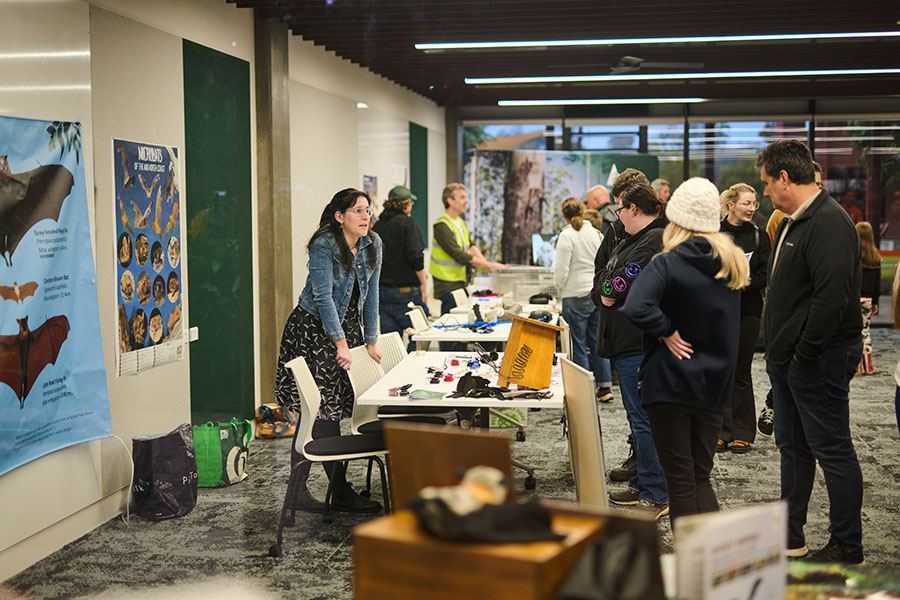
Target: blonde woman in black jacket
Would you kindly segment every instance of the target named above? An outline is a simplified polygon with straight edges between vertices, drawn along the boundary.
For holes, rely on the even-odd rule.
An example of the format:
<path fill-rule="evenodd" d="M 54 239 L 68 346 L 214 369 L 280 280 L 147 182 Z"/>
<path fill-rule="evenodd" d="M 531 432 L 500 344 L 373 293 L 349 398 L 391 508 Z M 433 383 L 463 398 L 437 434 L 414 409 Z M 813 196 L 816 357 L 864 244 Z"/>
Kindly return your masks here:
<path fill-rule="evenodd" d="M 641 369 L 641 399 L 649 418 L 658 455 L 664 471 L 670 496 L 670 518 L 674 522 L 680 516 L 718 510 L 717 500 L 709 479 L 722 415 L 730 399 L 736 359 L 740 313 L 740 289 L 749 281 L 749 268 L 744 254 L 727 235 L 719 233 L 719 194 L 712 183 L 700 177 L 685 181 L 673 194 L 665 212 L 670 222 L 663 235 L 663 253 L 656 256 L 635 283 L 620 312 L 644 333 L 645 354 Z"/>
<path fill-rule="evenodd" d="M 751 369 L 754 351 L 759 334 L 763 303 L 763 293 L 767 280 L 767 267 L 771 246 L 768 235 L 752 221 L 759 206 L 754 188 L 744 183 L 736 183 L 723 192 L 720 197 L 722 213 L 721 232 L 729 235 L 746 256 L 750 270 L 750 280 L 747 286 L 741 290 L 739 347 L 731 401 L 726 407 L 722 427 L 717 444 L 717 451 L 724 451 L 730 448 L 733 453 L 745 453 L 750 451 L 756 435 L 756 412 Z"/>

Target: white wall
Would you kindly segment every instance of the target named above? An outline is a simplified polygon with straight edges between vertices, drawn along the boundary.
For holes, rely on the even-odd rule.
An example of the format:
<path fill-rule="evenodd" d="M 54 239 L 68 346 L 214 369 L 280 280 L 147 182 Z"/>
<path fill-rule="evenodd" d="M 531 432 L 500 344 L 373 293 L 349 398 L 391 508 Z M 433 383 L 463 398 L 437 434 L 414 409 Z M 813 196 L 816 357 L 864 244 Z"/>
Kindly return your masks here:
<path fill-rule="evenodd" d="M 382 202 L 395 182 L 392 174 L 395 163 L 409 168 L 409 121 L 428 128 L 429 170 L 429 215 L 433 220 L 442 210 L 439 194 L 445 182 L 444 111 L 433 102 L 293 35 L 289 44 L 289 67 L 291 82 L 291 126 L 293 274 L 294 295 L 298 297 L 307 276 L 307 260 L 305 245 L 315 229 L 322 211 L 335 192 L 346 187 L 362 188 L 362 174 L 378 176 L 378 199 Z M 356 109 L 357 102 L 368 104 L 368 109 Z"/>
<path fill-rule="evenodd" d="M 377 192 L 374 198 L 376 211 L 380 211 L 390 189 L 396 185 L 409 186 L 409 124 L 408 120 L 374 108 L 357 108 L 358 122 L 358 151 L 359 171 L 355 185 L 362 190 L 363 174 L 377 177 Z"/>
<path fill-rule="evenodd" d="M 241 11 L 218 0 L 107 0 L 88 3 L 77 0 L 59 0 L 52 2 L 4 2 L 0 22 L 0 53 L 72 50 L 91 50 L 91 58 L 0 60 L 0 115 L 82 122 L 84 163 L 97 271 L 100 320 L 113 430 L 129 447 L 112 438 L 76 445 L 23 465 L 0 478 L 0 510 L 4 525 L 0 529 L 0 581 L 121 513 L 130 481 L 130 438 L 137 435 L 164 432 L 190 419 L 189 360 L 163 366 L 126 379 L 115 379 L 116 317 L 112 175 L 113 161 L 111 143 L 113 137 L 184 147 L 184 117 L 182 59 L 182 37 L 252 62 L 253 45 L 252 11 Z M 19 87 L 62 83 L 81 87 L 55 91 L 24 91 Z M 252 168 L 255 218 L 256 163 L 252 155 Z M 163 84 L 147 73 L 168 73 Z M 255 119 L 251 131 L 251 147 L 255 152 Z"/>
<path fill-rule="evenodd" d="M 131 436 L 163 432 L 190 418 L 189 361 L 170 364 L 121 381 L 114 378 L 115 301 L 111 138 L 115 137 L 184 147 L 182 37 L 251 62 L 251 113 L 255 114 L 253 47 L 253 13 L 216 0 L 58 0 L 48 2 L 3 0 L 0 22 L 0 54 L 90 48 L 91 59 L 42 60 L 38 63 L 0 59 L 0 115 L 82 122 L 86 178 L 98 277 L 100 319 L 114 431 L 130 445 Z M 381 172 L 396 161 L 408 162 L 408 120 L 429 128 L 429 205 L 433 205 L 444 183 L 444 111 L 428 100 L 293 36 L 290 41 L 294 291 L 298 295 L 306 274 L 305 246 L 330 195 L 342 187 L 361 186 L 362 166 Z M 0 581 L 8 577 L 117 515 L 122 510 L 129 482 L 129 452 L 116 440 L 101 440 L 65 449 L 20 467 L 0 478 Z M 374 111 L 363 122 L 377 125 L 365 136 L 372 149 L 360 160 L 360 122 L 357 101 L 366 102 Z M 251 126 L 253 248 L 257 249 L 255 117 Z M 61 81 L 71 86 L 59 91 L 25 92 L 19 86 L 57 84 Z M 144 74 L 162 71 L 169 75 L 164 86 Z M 258 318 L 255 314 L 255 352 L 258 357 Z M 402 121 L 407 140 L 398 138 Z"/>

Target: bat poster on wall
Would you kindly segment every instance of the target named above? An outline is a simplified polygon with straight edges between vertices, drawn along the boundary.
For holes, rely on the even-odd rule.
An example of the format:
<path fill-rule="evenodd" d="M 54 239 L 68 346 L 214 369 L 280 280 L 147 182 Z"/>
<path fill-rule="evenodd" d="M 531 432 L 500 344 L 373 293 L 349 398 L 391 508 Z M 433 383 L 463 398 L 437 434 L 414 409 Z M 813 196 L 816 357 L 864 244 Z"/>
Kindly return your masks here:
<path fill-rule="evenodd" d="M 58 122 L 0 117 L 0 308 L 0 475 L 60 448 L 112 435 L 112 429 L 101 343 L 96 281 L 85 182 L 80 123 Z"/>
<path fill-rule="evenodd" d="M 185 338 L 183 314 L 182 240 L 179 210 L 180 201 L 180 165 L 176 147 L 113 139 L 114 206 L 116 227 L 115 248 L 117 271 L 116 303 L 117 307 L 117 377 L 132 375 L 159 365 L 183 359 Z"/>

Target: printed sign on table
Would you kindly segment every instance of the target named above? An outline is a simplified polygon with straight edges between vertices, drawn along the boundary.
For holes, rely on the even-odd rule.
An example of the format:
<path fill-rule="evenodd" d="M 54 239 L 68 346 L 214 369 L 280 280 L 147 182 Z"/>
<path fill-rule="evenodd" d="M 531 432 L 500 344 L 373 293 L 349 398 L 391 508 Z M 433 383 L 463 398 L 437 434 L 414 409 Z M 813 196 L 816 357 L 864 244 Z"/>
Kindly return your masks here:
<path fill-rule="evenodd" d="M 183 359 L 184 343 L 181 224 L 179 215 L 180 193 L 178 148 L 113 139 L 116 229 L 117 300 L 117 373 L 119 377 L 135 374 L 162 364 Z"/>
<path fill-rule="evenodd" d="M 83 164 L 81 124 L 0 117 L 0 308 L 0 475 L 58 449 L 111 435 L 112 430 L 100 333 L 96 281 Z"/>

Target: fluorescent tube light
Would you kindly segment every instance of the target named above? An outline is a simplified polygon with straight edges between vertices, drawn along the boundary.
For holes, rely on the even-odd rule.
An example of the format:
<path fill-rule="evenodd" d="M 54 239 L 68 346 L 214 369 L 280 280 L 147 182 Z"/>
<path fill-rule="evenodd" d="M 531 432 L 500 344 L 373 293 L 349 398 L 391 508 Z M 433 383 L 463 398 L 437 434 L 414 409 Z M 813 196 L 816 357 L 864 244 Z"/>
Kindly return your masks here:
<path fill-rule="evenodd" d="M 465 78 L 465 83 L 471 85 L 564 83 L 587 82 L 599 83 L 616 82 L 658 80 L 683 80 L 706 79 L 746 78 L 818 76 L 841 75 L 865 75 L 900 74 L 900 69 L 891 68 L 889 69 L 833 69 L 727 72 L 705 73 L 701 72 L 687 73 L 669 73 L 622 75 L 549 76 Z"/>
<path fill-rule="evenodd" d="M 621 99 L 580 99 L 558 100 L 502 100 L 498 101 L 498 106 L 564 106 L 587 105 L 617 105 L 640 104 L 680 104 L 706 102 L 707 98 L 691 97 L 685 98 L 643 98 Z"/>
<path fill-rule="evenodd" d="M 76 51 L 58 51 L 36 52 L 20 52 L 0 53 L 0 60 L 46 59 L 69 58 L 90 58 L 90 50 Z"/>
<path fill-rule="evenodd" d="M 63 84 L 61 85 L 28 85 L 6 86 L 0 86 L 0 92 L 45 92 L 68 91 L 90 91 L 91 85 L 80 85 L 76 84 L 68 85 Z"/>
<path fill-rule="evenodd" d="M 696 36 L 641 38 L 579 39 L 563 40 L 503 41 L 443 43 L 416 43 L 414 48 L 425 51 L 488 49 L 536 48 L 609 45 L 634 45 L 692 43 L 773 41 L 842 39 L 853 38 L 896 37 L 900 36 L 900 31 L 874 31 L 868 32 L 803 33 L 785 34 L 718 36 Z"/>

